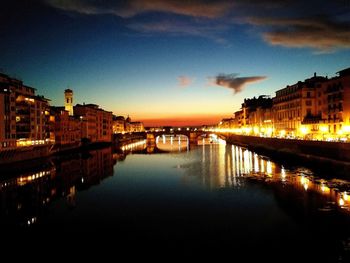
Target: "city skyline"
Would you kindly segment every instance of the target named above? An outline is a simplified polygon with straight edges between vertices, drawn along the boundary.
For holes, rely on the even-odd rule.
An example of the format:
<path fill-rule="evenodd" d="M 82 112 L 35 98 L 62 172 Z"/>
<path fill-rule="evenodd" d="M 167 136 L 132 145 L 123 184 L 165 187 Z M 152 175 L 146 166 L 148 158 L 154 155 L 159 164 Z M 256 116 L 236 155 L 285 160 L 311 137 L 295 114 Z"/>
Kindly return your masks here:
<path fill-rule="evenodd" d="M 2 52 L 0 67 L 5 74 L 20 78 L 28 85 L 37 89 L 39 94 L 51 99 L 51 105 L 63 105 L 63 91 L 67 88 L 74 89 L 75 103 L 95 103 L 117 115 L 130 115 L 132 119 L 143 121 L 146 126 L 169 125 L 180 126 L 216 123 L 224 117 L 231 117 L 234 111 L 239 109 L 244 98 L 262 95 L 274 96 L 275 91 L 310 77 L 315 73 L 324 76 L 333 77 L 337 71 L 349 67 L 350 29 L 349 17 L 350 7 L 345 1 L 334 1 L 327 3 L 292 1 L 233 1 L 191 1 L 187 2 L 167 1 L 108 1 L 103 3 L 94 1 L 67 1 L 43 0 L 25 4 L 18 1 L 8 1 L 0 13 L 3 39 L 0 44 Z"/>

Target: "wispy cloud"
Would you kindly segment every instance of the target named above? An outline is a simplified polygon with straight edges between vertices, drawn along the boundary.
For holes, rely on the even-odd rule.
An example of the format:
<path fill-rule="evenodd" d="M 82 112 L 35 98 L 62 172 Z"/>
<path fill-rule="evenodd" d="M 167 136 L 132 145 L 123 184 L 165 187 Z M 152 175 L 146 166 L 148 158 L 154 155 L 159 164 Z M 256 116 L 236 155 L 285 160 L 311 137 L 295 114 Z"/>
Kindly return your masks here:
<path fill-rule="evenodd" d="M 131 0 L 127 1 L 113 0 L 100 1 L 92 0 L 44 0 L 49 4 L 57 8 L 68 11 L 73 11 L 85 14 L 114 14 L 123 17 L 132 17 L 139 14 L 147 12 L 166 12 L 181 15 L 197 17 L 215 18 L 224 15 L 232 4 L 230 1 L 209 1 L 197 0 L 189 1 L 167 0 L 154 0 L 150 1 L 144 0 Z"/>
<path fill-rule="evenodd" d="M 149 34 L 156 33 L 166 33 L 173 36 L 193 36 L 205 38 L 210 39 L 218 43 L 223 44 L 227 44 L 227 40 L 219 34 L 226 30 L 227 30 L 227 26 L 214 24 L 214 25 L 209 24 L 205 25 L 199 22 L 195 23 L 191 23 L 184 21 L 168 21 L 164 21 L 148 22 L 136 22 L 128 24 L 127 27 L 135 31 Z"/>
<path fill-rule="evenodd" d="M 88 0 L 40 0 L 58 9 L 89 15 L 110 14 L 125 18 L 127 27 L 138 32 L 204 37 L 220 43 L 228 44 L 228 35 L 234 39 L 235 29 L 243 25 L 247 25 L 256 29 L 256 33 L 267 43 L 274 46 L 280 46 L 292 48 L 310 48 L 320 53 L 332 52 L 342 49 L 350 49 L 350 6 L 348 1 L 340 0 L 327 1 L 311 0 L 225 0 L 212 1 L 204 0 L 181 1 L 175 0 L 154 0 L 150 1 L 144 0 L 108 0 L 104 1 Z M 152 16 L 152 21 L 142 19 L 140 15 L 150 12 L 169 13 L 173 15 L 171 21 L 164 21 L 164 16 Z"/>
<path fill-rule="evenodd" d="M 178 79 L 178 86 L 182 88 L 185 88 L 192 84 L 194 82 L 194 78 L 192 78 L 188 76 L 180 76 L 176 79 Z"/>
<path fill-rule="evenodd" d="M 236 94 L 242 91 L 246 86 L 247 85 L 259 82 L 264 80 L 268 77 L 264 76 L 256 76 L 242 77 L 238 77 L 238 74 L 220 74 L 214 78 L 209 78 L 209 83 L 212 85 L 216 85 L 231 89 L 233 90 L 234 94 Z"/>
<path fill-rule="evenodd" d="M 272 26 L 272 31 L 262 33 L 265 41 L 273 45 L 278 45 L 287 47 L 302 48 L 307 47 L 312 48 L 322 53 L 332 52 L 342 48 L 350 48 L 350 23 L 332 21 L 330 18 L 324 18 L 317 17 L 313 19 L 309 18 L 297 19 L 259 17 L 261 18 L 254 17 L 247 20 L 250 24 L 261 26 Z"/>

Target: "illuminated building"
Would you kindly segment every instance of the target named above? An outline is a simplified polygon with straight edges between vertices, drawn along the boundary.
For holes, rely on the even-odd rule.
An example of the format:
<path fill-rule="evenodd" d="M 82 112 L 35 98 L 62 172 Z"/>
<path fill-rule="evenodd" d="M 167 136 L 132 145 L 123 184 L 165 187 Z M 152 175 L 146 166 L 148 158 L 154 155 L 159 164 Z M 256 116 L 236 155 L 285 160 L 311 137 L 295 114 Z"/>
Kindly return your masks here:
<path fill-rule="evenodd" d="M 70 116 L 73 116 L 74 115 L 73 110 L 73 91 L 70 89 L 66 89 L 64 93 L 65 97 L 65 110 L 68 111 Z"/>
<path fill-rule="evenodd" d="M 49 105 L 48 100 L 42 96 L 35 95 L 35 89 L 31 87 L 23 85 L 23 81 L 12 78 L 7 75 L 0 73 L 0 150 L 3 149 L 13 148 L 23 146 L 42 144 L 49 142 L 48 123 L 49 114 L 48 109 Z"/>
<path fill-rule="evenodd" d="M 265 132 L 271 131 L 272 127 L 272 99 L 268 96 L 262 95 L 257 98 L 245 99 L 242 105 L 242 115 L 238 115 L 241 119 L 241 128 L 243 129 L 243 133 L 249 134 L 260 135 L 265 134 Z"/>
<path fill-rule="evenodd" d="M 74 108 L 74 114 L 80 118 L 81 124 L 81 138 L 90 142 L 112 142 L 112 112 L 106 111 L 102 109 L 97 105 L 93 104 L 77 104 Z"/>
<path fill-rule="evenodd" d="M 51 107 L 51 112 L 50 123 L 52 128 L 51 131 L 52 131 L 55 143 L 56 146 L 61 147 L 70 145 L 74 145 L 79 146 L 81 141 L 81 123 L 80 119 L 74 116 L 70 116 L 68 111 L 63 107 Z"/>
<path fill-rule="evenodd" d="M 221 120 L 218 126 L 221 129 L 230 129 L 234 127 L 234 118 L 225 118 Z"/>
<path fill-rule="evenodd" d="M 142 122 L 132 122 L 130 117 L 128 116 L 125 122 L 125 131 L 128 132 L 143 132 L 145 131 L 144 126 Z"/>
<path fill-rule="evenodd" d="M 270 136 L 319 140 L 340 140 L 345 141 L 349 139 L 350 133 L 350 68 L 337 72 L 338 76 L 329 79 L 315 74 L 310 78 L 276 91 L 276 95 L 272 100 L 264 96 L 259 96 L 259 98 L 245 99 L 240 111 L 235 112 L 234 116 L 233 125 L 226 126 L 223 121 L 217 127 L 223 131 L 229 128 L 228 132 L 240 133 L 248 135 Z"/>
<path fill-rule="evenodd" d="M 117 116 L 113 115 L 113 133 L 115 134 L 120 133 L 124 133 L 125 131 L 125 118 L 122 116 Z"/>
<path fill-rule="evenodd" d="M 320 98 L 322 98 L 318 102 L 321 106 L 322 119 L 323 127 L 321 125 L 323 136 L 338 137 L 348 137 L 350 134 L 350 68 L 347 68 L 338 72 L 338 76 L 328 80 L 322 84 L 322 90 Z"/>
<path fill-rule="evenodd" d="M 317 77 L 315 73 L 313 77 L 297 83 L 277 91 L 276 90 L 276 95 L 273 99 L 274 125 L 275 134 L 282 137 L 286 136 L 297 137 L 305 137 L 309 132 L 318 132 L 318 124 L 321 119 L 321 115 L 320 106 L 317 102 L 322 95 L 321 84 L 327 79 L 318 75 Z"/>
<path fill-rule="evenodd" d="M 236 111 L 234 114 L 234 128 L 236 128 L 240 129 L 243 125 L 243 118 L 244 120 L 243 110 L 238 110 L 240 111 Z"/>

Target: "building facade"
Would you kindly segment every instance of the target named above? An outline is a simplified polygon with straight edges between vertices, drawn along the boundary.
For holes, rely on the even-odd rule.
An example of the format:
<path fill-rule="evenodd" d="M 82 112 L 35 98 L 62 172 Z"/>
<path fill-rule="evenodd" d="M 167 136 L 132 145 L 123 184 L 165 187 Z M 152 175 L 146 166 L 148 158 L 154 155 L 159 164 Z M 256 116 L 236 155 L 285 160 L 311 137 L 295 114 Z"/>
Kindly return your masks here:
<path fill-rule="evenodd" d="M 276 95 L 272 100 L 263 95 L 258 98 L 245 99 L 240 111 L 235 112 L 234 117 L 232 132 L 254 135 L 320 140 L 350 140 L 350 68 L 337 72 L 338 76 L 331 78 L 316 75 L 303 81 L 298 82 L 276 91 Z"/>
<path fill-rule="evenodd" d="M 112 142 L 112 137 L 113 127 L 112 112 L 106 111 L 102 109 L 97 105 L 93 104 L 77 104 L 74 108 L 74 113 L 81 121 L 81 136 L 82 140 L 86 140 L 89 142 Z"/>
<path fill-rule="evenodd" d="M 1 73 L 0 76 L 0 149 L 13 148 L 23 146 L 35 145 L 39 144 L 50 143 L 49 129 L 48 125 L 49 119 L 49 100 L 41 96 L 36 95 L 34 88 L 24 85 L 22 81 Z"/>
<path fill-rule="evenodd" d="M 142 122 L 132 122 L 130 117 L 128 116 L 126 120 L 125 121 L 125 132 L 130 132 L 128 133 L 137 132 L 143 132 L 145 131 L 144 126 Z"/>
<path fill-rule="evenodd" d="M 322 87 L 320 95 L 318 100 L 319 108 L 319 112 L 322 117 L 320 121 L 320 131 L 323 137 L 327 134 L 331 137 L 340 137 L 344 136 L 349 137 L 350 133 L 350 68 L 348 68 L 337 72 L 338 76 L 328 80 L 322 83 Z"/>
<path fill-rule="evenodd" d="M 51 117 L 50 119 L 51 129 L 55 143 L 56 146 L 61 147 L 71 145 L 79 146 L 81 141 L 81 123 L 80 119 L 73 116 L 70 116 L 68 111 L 63 107 L 51 107 Z"/>
<path fill-rule="evenodd" d="M 125 118 L 122 116 L 117 116 L 113 115 L 113 134 L 124 133 L 125 131 Z"/>

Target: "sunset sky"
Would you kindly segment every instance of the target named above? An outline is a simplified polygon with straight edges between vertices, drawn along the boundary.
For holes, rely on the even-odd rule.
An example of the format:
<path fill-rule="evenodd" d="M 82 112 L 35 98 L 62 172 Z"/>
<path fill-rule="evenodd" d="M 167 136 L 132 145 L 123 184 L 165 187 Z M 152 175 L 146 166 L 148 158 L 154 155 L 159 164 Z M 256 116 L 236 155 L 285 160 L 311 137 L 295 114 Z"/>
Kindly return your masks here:
<path fill-rule="evenodd" d="M 231 117 L 234 111 L 238 110 L 244 98 L 262 95 L 273 95 L 276 90 L 310 77 L 315 73 L 333 78 L 338 70 L 350 67 L 350 2 L 345 0 L 322 1 L 262 0 L 211 1 L 199 0 L 190 1 L 170 0 L 126 0 L 122 1 L 112 0 L 101 1 L 91 0 L 42 0 L 22 2 L 5 0 L 0 12 L 0 68 L 3 73 L 22 79 L 24 83 L 37 89 L 37 93 L 51 99 L 51 105 L 63 105 L 63 91 L 68 87 L 74 90 L 75 103 L 95 103 L 117 115 L 129 115 L 134 120 L 144 121 L 146 125 L 197 125 L 214 123 L 225 117 Z"/>

